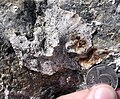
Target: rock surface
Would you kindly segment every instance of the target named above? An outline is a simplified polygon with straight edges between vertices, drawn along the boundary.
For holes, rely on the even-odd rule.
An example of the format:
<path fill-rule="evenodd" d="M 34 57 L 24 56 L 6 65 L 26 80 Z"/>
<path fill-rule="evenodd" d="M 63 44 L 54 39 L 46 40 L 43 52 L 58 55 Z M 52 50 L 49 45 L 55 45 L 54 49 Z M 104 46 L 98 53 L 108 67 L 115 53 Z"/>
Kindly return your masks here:
<path fill-rule="evenodd" d="M 103 64 L 107 66 L 112 66 L 119 77 L 120 67 L 120 0 L 0 0 L 0 63 L 0 99 L 38 99 L 54 99 L 59 96 L 65 94 L 76 91 L 78 89 L 86 88 L 84 79 L 86 72 L 89 68 L 98 64 Z"/>

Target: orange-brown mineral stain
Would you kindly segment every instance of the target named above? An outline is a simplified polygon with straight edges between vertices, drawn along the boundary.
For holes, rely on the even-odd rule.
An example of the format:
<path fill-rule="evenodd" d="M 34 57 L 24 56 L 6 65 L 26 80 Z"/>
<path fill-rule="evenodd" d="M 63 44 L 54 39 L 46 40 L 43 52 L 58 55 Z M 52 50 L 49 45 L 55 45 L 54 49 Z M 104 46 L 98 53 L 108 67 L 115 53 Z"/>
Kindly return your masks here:
<path fill-rule="evenodd" d="M 68 53 L 72 52 L 70 53 L 74 53 L 78 54 L 74 57 L 75 61 L 78 61 L 79 63 L 83 68 L 84 69 L 89 69 L 92 65 L 100 63 L 101 61 L 109 57 L 109 55 L 110 51 L 107 49 L 100 49 L 93 47 L 93 46 L 89 40 L 90 39 L 87 39 L 84 37 L 73 35 L 72 34 L 71 39 L 69 42 L 71 43 L 68 43 L 67 47 L 70 52 Z"/>
<path fill-rule="evenodd" d="M 76 51 L 85 46 L 87 42 L 85 42 L 87 41 L 83 39 L 82 40 L 80 36 L 76 36 L 75 39 L 73 38 L 75 37 L 71 38 L 75 40 L 74 41 L 73 45 L 72 45 L 69 47 L 76 50 L 74 51 Z"/>
<path fill-rule="evenodd" d="M 88 69 L 93 65 L 99 63 L 103 60 L 109 57 L 109 55 L 110 51 L 105 49 L 99 49 L 92 47 L 88 49 L 87 52 L 84 53 L 80 55 L 79 59 L 79 63 L 84 69 Z"/>

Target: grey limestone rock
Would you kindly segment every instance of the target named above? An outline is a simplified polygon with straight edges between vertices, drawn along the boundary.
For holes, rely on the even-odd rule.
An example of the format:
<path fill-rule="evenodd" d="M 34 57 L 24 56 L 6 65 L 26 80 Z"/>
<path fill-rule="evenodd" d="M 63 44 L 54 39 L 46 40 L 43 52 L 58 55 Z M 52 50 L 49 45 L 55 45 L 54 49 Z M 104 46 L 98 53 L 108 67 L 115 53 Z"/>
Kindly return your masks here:
<path fill-rule="evenodd" d="M 1 73 L 0 82 L 0 86 L 2 86 L 0 90 L 2 92 L 0 95 L 1 99 L 3 98 L 8 99 L 19 99 L 23 98 L 28 99 L 32 98 L 49 99 L 54 99 L 59 96 L 65 94 L 75 91 L 75 90 L 85 88 L 84 81 L 86 72 L 91 66 L 95 66 L 97 64 L 103 64 L 107 66 L 112 66 L 116 72 L 119 78 L 120 66 L 120 0 L 0 0 L 0 69 Z M 70 91 L 65 93 L 68 88 Z"/>

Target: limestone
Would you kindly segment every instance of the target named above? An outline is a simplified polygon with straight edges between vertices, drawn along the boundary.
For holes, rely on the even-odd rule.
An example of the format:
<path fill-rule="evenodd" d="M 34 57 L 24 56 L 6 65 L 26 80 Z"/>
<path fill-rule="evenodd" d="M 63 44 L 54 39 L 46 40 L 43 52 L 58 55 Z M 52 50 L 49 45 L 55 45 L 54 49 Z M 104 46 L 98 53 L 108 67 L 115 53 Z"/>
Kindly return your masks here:
<path fill-rule="evenodd" d="M 3 89 L 0 90 L 1 91 L 0 98 L 3 99 L 3 97 L 9 98 L 11 99 L 16 97 L 33 98 L 50 99 L 54 99 L 59 96 L 63 94 L 66 90 L 70 89 L 69 93 L 75 91 L 79 87 L 79 89 L 85 88 L 85 84 L 84 78 L 87 70 L 92 66 L 102 64 L 110 66 L 114 66 L 115 71 L 119 76 L 119 63 L 120 51 L 119 47 L 120 43 L 120 14 L 119 7 L 120 3 L 119 0 L 4 0 L 0 0 L 0 60 L 1 58 L 0 65 L 1 69 L 0 70 L 3 76 L 1 78 Z"/>

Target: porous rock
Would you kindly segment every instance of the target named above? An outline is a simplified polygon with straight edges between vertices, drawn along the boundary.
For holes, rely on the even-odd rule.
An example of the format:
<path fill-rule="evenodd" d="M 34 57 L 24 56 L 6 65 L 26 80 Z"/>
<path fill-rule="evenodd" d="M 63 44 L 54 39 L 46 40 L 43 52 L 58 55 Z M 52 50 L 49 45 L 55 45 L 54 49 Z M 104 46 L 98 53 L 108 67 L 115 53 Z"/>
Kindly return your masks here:
<path fill-rule="evenodd" d="M 103 64 L 107 66 L 112 66 L 115 70 L 119 78 L 119 68 L 120 64 L 119 60 L 120 54 L 120 25 L 119 21 L 120 17 L 120 1 L 118 0 L 4 0 L 0 0 L 0 60 L 1 58 L 0 64 L 1 70 L 0 68 L 1 75 L 0 82 L 0 92 L 1 90 L 0 98 L 11 99 L 22 99 L 20 98 L 27 99 L 33 98 L 48 99 L 54 99 L 59 96 L 65 94 L 72 92 L 77 90 L 77 88 L 81 89 L 85 87 L 84 83 L 85 83 L 84 79 L 87 70 L 91 67 L 97 64 Z"/>

